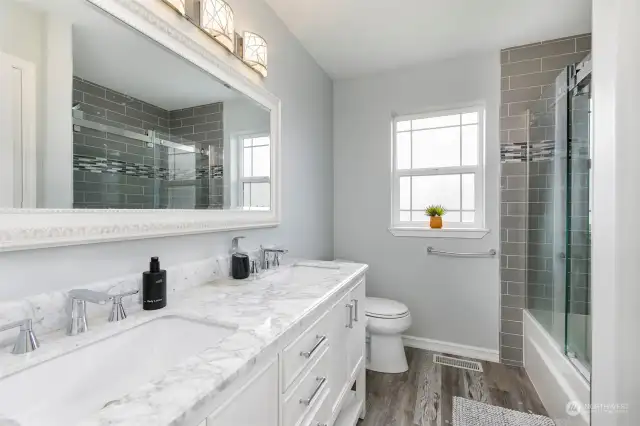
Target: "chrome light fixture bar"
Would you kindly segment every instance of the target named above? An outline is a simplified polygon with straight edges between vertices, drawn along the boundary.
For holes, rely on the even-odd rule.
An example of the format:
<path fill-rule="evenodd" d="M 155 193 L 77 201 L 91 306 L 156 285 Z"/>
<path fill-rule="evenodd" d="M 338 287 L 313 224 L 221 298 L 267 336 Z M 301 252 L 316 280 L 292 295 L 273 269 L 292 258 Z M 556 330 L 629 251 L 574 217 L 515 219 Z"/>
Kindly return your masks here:
<path fill-rule="evenodd" d="M 235 33 L 234 14 L 229 4 L 222 0 L 162 0 L 165 4 L 197 27 L 219 44 L 223 46 L 237 58 L 263 77 L 267 77 L 267 43 L 263 37 L 250 31 L 245 31 L 242 37 Z"/>
<path fill-rule="evenodd" d="M 234 15 L 230 6 L 224 0 L 201 0 L 200 19 L 200 26 L 216 40 L 231 52 L 234 52 L 234 38 L 235 34 L 234 21 Z"/>
<path fill-rule="evenodd" d="M 264 77 L 267 77 L 267 44 L 264 38 L 259 35 L 245 30 L 243 38 L 244 49 L 243 54 L 243 61 L 249 65 L 253 69 Z"/>

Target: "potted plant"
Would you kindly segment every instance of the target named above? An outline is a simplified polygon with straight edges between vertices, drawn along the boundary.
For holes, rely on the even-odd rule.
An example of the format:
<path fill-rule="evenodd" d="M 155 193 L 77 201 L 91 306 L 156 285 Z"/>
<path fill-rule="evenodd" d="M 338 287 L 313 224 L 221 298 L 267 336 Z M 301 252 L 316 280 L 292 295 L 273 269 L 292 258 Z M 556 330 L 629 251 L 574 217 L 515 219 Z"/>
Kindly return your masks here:
<path fill-rule="evenodd" d="M 425 214 L 430 217 L 430 227 L 433 229 L 441 229 L 443 225 L 442 218 L 443 215 L 446 214 L 446 209 L 441 205 L 430 205 L 425 209 Z"/>

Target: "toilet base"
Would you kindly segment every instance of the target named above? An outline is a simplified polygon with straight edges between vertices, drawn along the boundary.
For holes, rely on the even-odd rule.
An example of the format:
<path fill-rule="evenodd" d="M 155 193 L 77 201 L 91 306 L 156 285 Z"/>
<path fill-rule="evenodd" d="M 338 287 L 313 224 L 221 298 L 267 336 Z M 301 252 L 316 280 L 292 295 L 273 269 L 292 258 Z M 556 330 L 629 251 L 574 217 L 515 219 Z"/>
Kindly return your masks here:
<path fill-rule="evenodd" d="M 408 371 L 408 366 L 401 335 L 399 334 L 370 334 L 369 351 L 369 357 L 366 368 L 372 371 L 384 373 L 402 373 Z"/>

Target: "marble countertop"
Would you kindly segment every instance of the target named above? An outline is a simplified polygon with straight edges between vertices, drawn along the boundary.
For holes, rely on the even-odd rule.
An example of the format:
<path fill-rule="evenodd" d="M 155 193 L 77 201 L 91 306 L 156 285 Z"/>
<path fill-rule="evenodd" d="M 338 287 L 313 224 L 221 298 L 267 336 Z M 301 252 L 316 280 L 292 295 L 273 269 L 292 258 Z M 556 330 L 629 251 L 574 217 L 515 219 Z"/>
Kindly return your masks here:
<path fill-rule="evenodd" d="M 181 425 L 194 410 L 208 404 L 233 381 L 261 360 L 262 355 L 310 325 L 311 313 L 324 304 L 329 304 L 345 285 L 367 270 L 367 265 L 352 263 L 322 262 L 307 263 L 322 266 L 337 266 L 336 273 L 316 282 L 277 281 L 277 273 L 266 274 L 258 280 L 219 280 L 172 295 L 166 308 L 158 311 L 141 311 L 118 323 L 105 323 L 94 325 L 88 333 L 72 337 L 63 336 L 62 332 L 41 337 L 41 348 L 25 357 L 8 354 L 0 354 L 0 379 L 110 336 L 163 316 L 174 315 L 207 321 L 216 324 L 233 327 L 235 332 L 204 351 L 185 360 L 169 370 L 163 376 L 132 391 L 80 423 L 84 426 L 110 425 L 143 426 Z M 11 413 L 0 413 L 0 425 L 4 415 L 11 419 Z M 281 272 L 292 267 L 282 267 Z"/>

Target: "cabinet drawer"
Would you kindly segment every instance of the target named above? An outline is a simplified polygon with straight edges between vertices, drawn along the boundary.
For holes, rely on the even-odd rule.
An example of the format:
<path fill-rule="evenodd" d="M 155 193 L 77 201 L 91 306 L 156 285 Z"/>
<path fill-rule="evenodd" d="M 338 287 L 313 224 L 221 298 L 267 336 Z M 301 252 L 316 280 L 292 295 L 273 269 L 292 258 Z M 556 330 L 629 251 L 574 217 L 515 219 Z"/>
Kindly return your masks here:
<path fill-rule="evenodd" d="M 327 394 L 320 403 L 320 405 L 316 411 L 311 414 L 310 419 L 308 426 L 327 426 L 331 417 L 331 408 L 332 404 L 330 399 Z"/>
<path fill-rule="evenodd" d="M 282 411 L 282 425 L 291 426 L 298 426 L 311 412 L 315 411 L 325 398 L 328 389 L 330 385 L 328 378 L 331 357 L 327 356 L 328 351 L 326 346 L 319 355 L 316 361 L 291 389 L 285 396 Z"/>
<path fill-rule="evenodd" d="M 308 365 L 316 359 L 318 355 L 324 351 L 328 344 L 328 327 L 327 315 L 326 313 L 293 342 L 284 349 L 282 357 L 282 392 L 285 393 L 300 374 Z"/>

